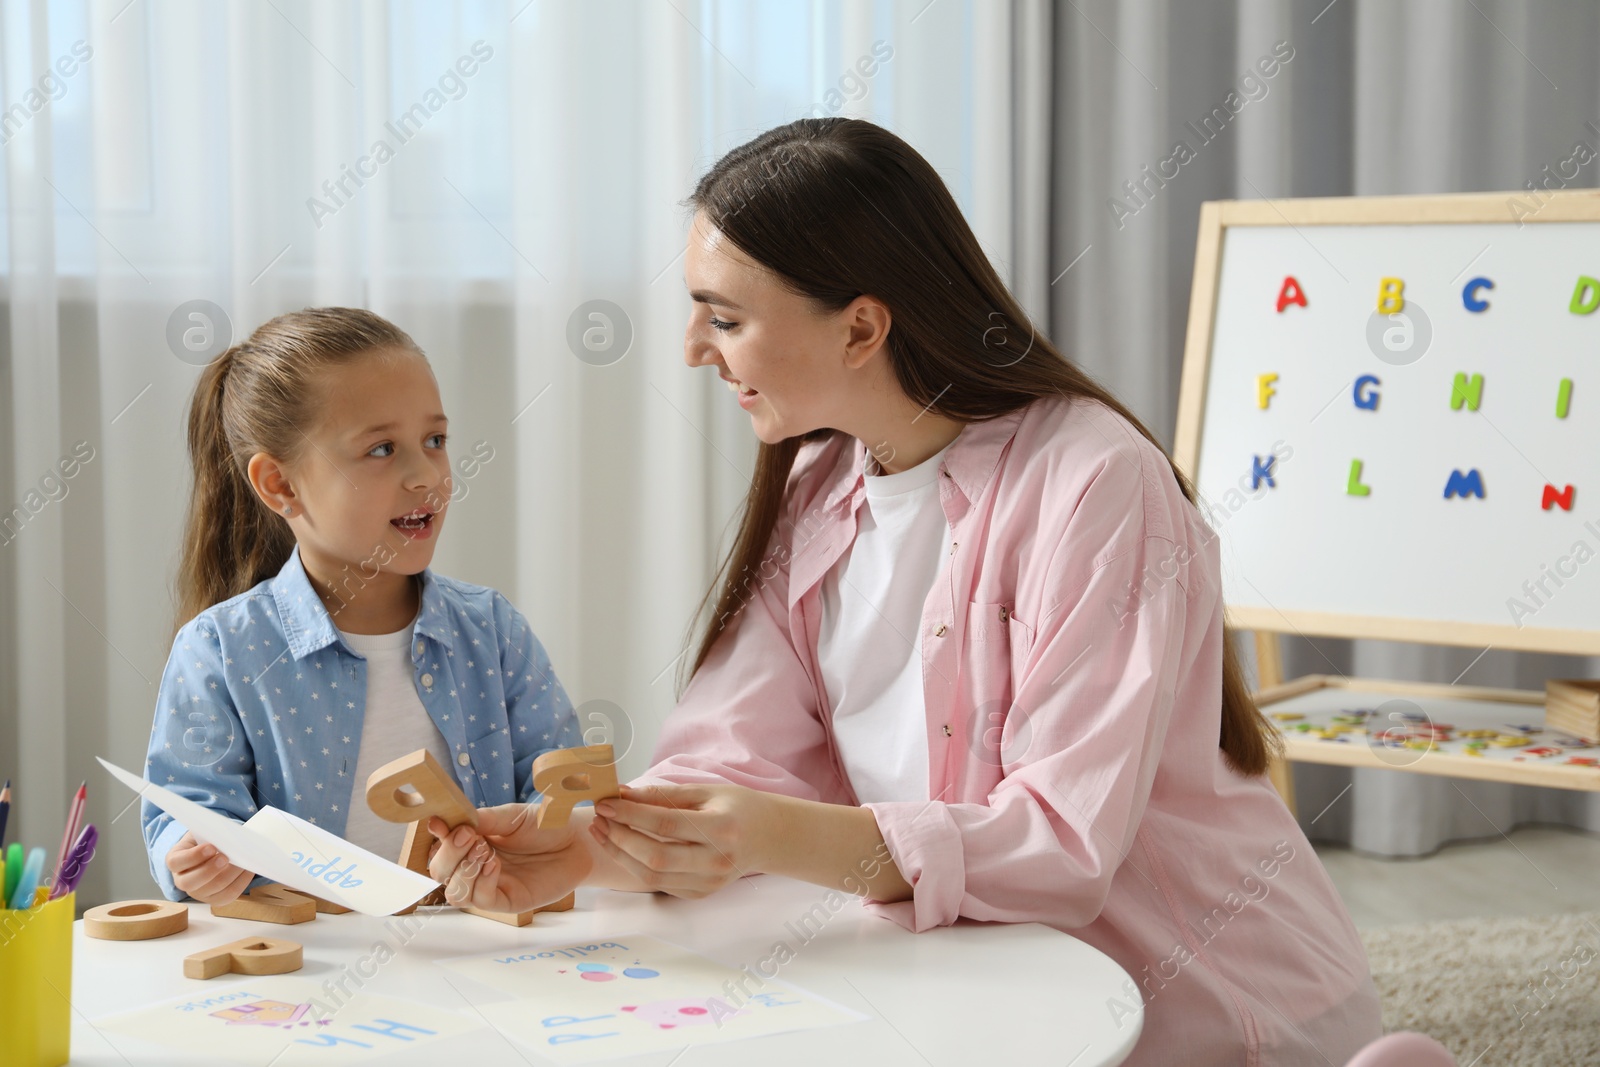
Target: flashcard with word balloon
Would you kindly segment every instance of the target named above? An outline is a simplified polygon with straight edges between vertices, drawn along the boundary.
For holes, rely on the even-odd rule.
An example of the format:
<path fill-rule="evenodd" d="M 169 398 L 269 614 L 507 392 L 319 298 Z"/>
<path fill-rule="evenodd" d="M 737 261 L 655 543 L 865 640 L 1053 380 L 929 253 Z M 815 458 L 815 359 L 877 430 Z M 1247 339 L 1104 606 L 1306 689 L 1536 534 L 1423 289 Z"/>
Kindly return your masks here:
<path fill-rule="evenodd" d="M 440 965 L 512 996 L 516 1000 L 480 1005 L 486 1019 L 499 1030 L 520 1040 L 545 1057 L 565 1064 L 665 1052 L 691 1044 L 701 1045 L 861 1021 L 869 1017 L 778 980 L 782 966 L 798 952 L 780 942 L 768 956 L 739 968 L 726 966 L 678 946 L 644 935 L 621 935 L 610 941 L 548 945 L 439 961 Z"/>

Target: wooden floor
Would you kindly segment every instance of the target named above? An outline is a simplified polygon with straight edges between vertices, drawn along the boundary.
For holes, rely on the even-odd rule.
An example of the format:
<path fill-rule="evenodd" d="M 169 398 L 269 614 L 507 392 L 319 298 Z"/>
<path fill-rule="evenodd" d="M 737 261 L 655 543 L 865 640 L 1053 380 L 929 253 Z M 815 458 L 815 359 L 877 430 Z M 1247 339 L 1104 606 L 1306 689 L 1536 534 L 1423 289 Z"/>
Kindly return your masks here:
<path fill-rule="evenodd" d="M 1320 844 L 1315 847 L 1358 928 L 1449 919 L 1543 915 L 1596 910 L 1600 904 L 1600 835 L 1554 827 L 1521 827 L 1505 837 L 1448 846 L 1422 859 L 1385 859 L 1366 856 L 1341 847 Z"/>

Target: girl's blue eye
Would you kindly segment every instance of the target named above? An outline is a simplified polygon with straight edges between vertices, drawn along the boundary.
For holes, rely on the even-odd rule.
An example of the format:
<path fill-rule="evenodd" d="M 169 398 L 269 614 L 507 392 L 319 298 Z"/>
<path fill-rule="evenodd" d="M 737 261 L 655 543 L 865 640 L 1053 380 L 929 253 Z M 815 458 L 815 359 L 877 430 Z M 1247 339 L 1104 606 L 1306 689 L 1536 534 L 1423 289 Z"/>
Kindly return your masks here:
<path fill-rule="evenodd" d="M 392 442 L 384 442 L 370 448 L 367 455 L 377 458 L 387 458 L 393 455 L 395 446 Z M 444 448 L 447 434 L 440 432 L 431 435 L 426 439 L 429 443 L 429 447 Z"/>
<path fill-rule="evenodd" d="M 709 321 L 709 325 L 720 331 L 726 331 L 738 324 L 730 321 L 721 320 L 713 314 Z"/>

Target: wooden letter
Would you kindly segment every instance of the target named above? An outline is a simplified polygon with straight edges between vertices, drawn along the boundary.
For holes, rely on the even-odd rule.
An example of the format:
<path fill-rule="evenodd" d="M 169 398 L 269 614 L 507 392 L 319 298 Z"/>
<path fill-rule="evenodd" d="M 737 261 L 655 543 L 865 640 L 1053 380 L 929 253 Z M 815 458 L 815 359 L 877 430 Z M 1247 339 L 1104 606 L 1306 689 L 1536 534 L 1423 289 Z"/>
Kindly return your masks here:
<path fill-rule="evenodd" d="M 477 826 L 476 812 L 458 785 L 426 750 L 419 750 L 380 767 L 368 778 L 366 798 L 370 810 L 389 822 L 424 822 L 435 814 L 451 826 L 467 823 Z M 409 785 L 414 792 L 404 790 Z"/>
<path fill-rule="evenodd" d="M 134 900 L 110 903 L 91 909 L 83 915 L 84 935 L 100 939 L 126 941 L 160 938 L 185 930 L 188 926 L 188 906 L 184 903 L 162 900 Z"/>
<path fill-rule="evenodd" d="M 538 810 L 537 825 L 541 828 L 565 826 L 574 805 L 579 800 L 597 800 L 620 796 L 612 746 L 604 744 L 549 752 L 538 757 L 533 764 L 533 785 L 544 797 Z"/>
<path fill-rule="evenodd" d="M 183 972 L 187 978 L 206 980 L 230 973 L 260 976 L 292 972 L 301 969 L 303 962 L 303 948 L 299 943 L 273 938 L 246 938 L 184 957 Z"/>
<path fill-rule="evenodd" d="M 419 750 L 380 767 L 370 775 L 367 784 L 367 803 L 373 812 L 387 821 L 409 823 L 398 863 L 408 869 L 426 874 L 431 838 L 425 828 L 428 818 L 437 814 L 450 828 L 463 824 L 477 825 L 476 811 L 460 787 L 426 750 Z M 413 905 L 398 914 L 407 914 L 417 906 Z"/>
<path fill-rule="evenodd" d="M 288 925 L 298 924 L 314 920 L 319 909 L 316 900 L 277 884 L 260 886 L 228 903 L 211 905 L 211 912 L 214 916 L 249 920 Z"/>
<path fill-rule="evenodd" d="M 426 874 L 432 838 L 424 826 L 429 816 L 438 815 L 450 829 L 465 823 L 477 826 L 476 811 L 464 793 L 427 751 L 420 750 L 377 769 L 367 780 L 367 802 L 374 813 L 389 821 L 409 823 L 398 862 L 408 869 Z M 575 895 L 569 895 L 544 907 L 517 913 L 492 912 L 469 907 L 460 910 L 518 927 L 530 924 L 533 912 L 571 910 Z M 441 888 L 395 914 L 410 914 L 420 905 L 446 904 Z M 541 760 L 564 754 L 552 751 L 534 762 L 536 788 Z M 610 746 L 603 746 L 606 760 L 612 759 Z M 617 795 L 613 770 L 611 795 Z M 589 748 L 564 751 L 569 752 L 590 752 Z M 416 792 L 402 790 L 409 784 Z"/>
<path fill-rule="evenodd" d="M 345 914 L 350 913 L 352 909 L 332 902 L 319 897 L 311 897 L 315 904 L 317 913 L 322 914 Z"/>

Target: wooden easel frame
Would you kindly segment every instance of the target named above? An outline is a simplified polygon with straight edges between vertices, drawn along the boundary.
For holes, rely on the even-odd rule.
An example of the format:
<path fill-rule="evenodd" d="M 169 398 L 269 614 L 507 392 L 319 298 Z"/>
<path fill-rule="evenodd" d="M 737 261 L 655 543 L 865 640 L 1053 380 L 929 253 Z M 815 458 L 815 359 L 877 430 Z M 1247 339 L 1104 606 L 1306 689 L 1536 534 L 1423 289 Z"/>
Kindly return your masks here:
<path fill-rule="evenodd" d="M 1260 630 L 1254 633 L 1258 673 L 1257 699 L 1262 692 L 1282 685 L 1283 676 L 1281 643 L 1278 634 Z M 1268 778 L 1293 815 L 1298 819 L 1298 810 L 1294 792 L 1292 767 L 1286 750 L 1283 758 L 1274 757 L 1269 761 Z"/>
<path fill-rule="evenodd" d="M 1193 480 L 1201 442 L 1225 228 L 1254 226 L 1399 225 L 1525 222 L 1529 224 L 1600 221 L 1600 190 L 1539 191 L 1536 212 L 1520 219 L 1511 215 L 1508 204 L 1534 195 L 1520 190 L 1508 192 L 1414 196 L 1303 198 L 1279 200 L 1209 201 L 1201 205 L 1173 456 L 1180 468 Z M 1284 684 L 1279 636 L 1285 633 L 1326 637 L 1363 638 L 1577 655 L 1600 655 L 1600 632 L 1299 611 L 1243 606 L 1226 610 L 1230 627 L 1255 632 L 1259 680 L 1258 696 Z M 1270 768 L 1270 779 L 1293 811 L 1292 771 L 1287 760 L 1306 757 L 1293 751 Z M 1468 692 L 1457 688 L 1451 692 L 1460 697 Z"/>

